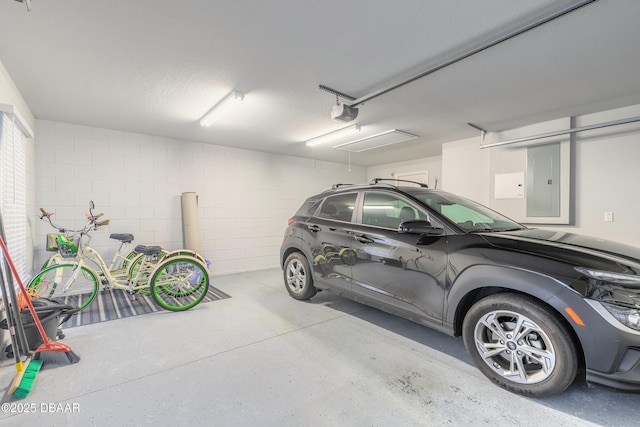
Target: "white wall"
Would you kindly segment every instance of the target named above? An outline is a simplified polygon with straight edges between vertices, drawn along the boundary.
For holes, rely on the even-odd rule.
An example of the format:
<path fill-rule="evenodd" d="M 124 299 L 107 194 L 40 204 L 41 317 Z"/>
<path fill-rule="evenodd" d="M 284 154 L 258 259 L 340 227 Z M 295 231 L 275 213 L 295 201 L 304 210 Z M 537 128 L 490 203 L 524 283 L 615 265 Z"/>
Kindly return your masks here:
<path fill-rule="evenodd" d="M 572 157 L 571 148 L 571 135 L 566 134 L 551 137 L 483 149 L 489 162 L 488 178 L 489 195 L 488 206 L 523 224 L 531 223 L 536 224 L 570 224 L 570 216 L 571 182 L 570 167 Z M 530 147 L 543 146 L 549 144 L 558 144 L 560 153 L 557 163 L 560 169 L 560 174 L 555 180 L 555 184 L 559 187 L 558 194 L 560 198 L 558 203 L 559 215 L 554 217 L 531 216 L 527 215 L 527 198 L 531 188 L 527 185 L 529 179 L 527 167 L 528 161 L 528 151 Z M 560 131 L 571 128 L 571 119 L 566 117 L 503 132 L 489 134 L 483 144 L 501 141 L 507 141 Z M 516 183 L 522 187 L 517 187 L 515 182 L 511 182 L 511 191 L 517 190 L 523 197 L 496 197 L 495 180 L 499 175 L 503 178 L 510 174 L 519 175 L 524 180 Z"/>
<path fill-rule="evenodd" d="M 492 164 L 498 157 L 496 149 L 479 149 L 479 137 L 444 144 L 442 156 L 365 168 L 344 165 L 235 149 L 211 145 L 46 121 L 36 121 L 36 206 L 57 212 L 56 218 L 68 226 L 81 226 L 81 219 L 91 198 L 112 222 L 108 229 L 97 233 L 93 243 L 111 255 L 115 247 L 107 236 L 111 232 L 133 232 L 137 243 L 158 243 L 170 249 L 181 247 L 180 193 L 188 191 L 198 192 L 202 246 L 205 257 L 213 262 L 214 274 L 273 267 L 277 265 L 278 248 L 287 219 L 307 196 L 327 188 L 335 182 L 362 182 L 375 177 L 392 177 L 392 173 L 429 171 L 429 185 L 433 187 L 437 178 L 439 187 L 491 206 Z M 582 233 L 640 246 L 640 227 L 636 226 L 635 212 L 640 210 L 640 201 L 635 195 L 635 186 L 640 180 L 637 160 L 640 156 L 640 125 L 636 124 L 577 134 L 574 148 L 575 224 L 567 226 L 543 226 L 549 228 Z M 575 118 L 576 126 L 640 115 L 640 105 L 628 108 Z M 38 225 L 36 239 L 36 269 L 47 254 L 43 251 L 45 234 L 51 231 L 35 214 L 30 220 Z M 603 222 L 603 211 L 614 211 L 614 222 Z"/>
<path fill-rule="evenodd" d="M 638 189 L 640 182 L 640 123 L 636 123 L 576 134 L 575 155 L 576 229 L 586 231 L 590 234 L 640 246 L 640 200 Z M 626 118 L 640 116 L 640 105 L 576 118 L 575 126 L 583 126 Z M 614 212 L 614 222 L 604 222 L 604 211 Z"/>
<path fill-rule="evenodd" d="M 4 104 L 13 105 L 19 112 L 22 117 L 26 122 L 26 123 L 32 130 L 34 127 L 34 118 L 30 110 L 1 61 L 0 62 L 0 104 Z"/>
<path fill-rule="evenodd" d="M 427 183 L 430 188 L 435 188 L 437 183 L 437 187 L 441 189 L 442 175 L 442 163 L 440 155 L 433 157 L 417 159 L 405 162 L 393 163 L 382 165 L 369 167 L 367 170 L 367 179 L 370 180 L 374 178 L 395 178 L 400 173 L 407 173 L 428 171 L 429 182 Z"/>
<path fill-rule="evenodd" d="M 478 149 L 479 143 L 479 138 L 472 138 L 444 144 L 442 148 L 442 159 L 443 181 L 442 189 L 463 196 L 470 198 L 484 205 L 488 205 L 490 190 L 488 177 L 489 175 L 489 152 Z"/>
<path fill-rule="evenodd" d="M 104 212 L 104 218 L 112 219 L 110 225 L 95 232 L 92 244 L 104 254 L 112 255 L 118 245 L 107 236 L 115 232 L 129 232 L 134 234 L 136 243 L 156 243 L 170 250 L 183 247 L 180 196 L 183 192 L 196 192 L 199 197 L 199 217 L 203 255 L 212 262 L 212 273 L 218 274 L 274 267 L 278 265 L 279 248 L 287 221 L 307 197 L 326 189 L 336 182 L 363 182 L 366 178 L 365 168 L 340 164 L 250 151 L 193 142 L 176 140 L 50 121 L 36 120 L 36 206 L 55 212 L 54 220 L 68 227 L 81 227 L 90 199 L 96 203 L 96 212 Z M 37 222 L 36 251 L 36 269 L 49 254 L 44 251 L 45 235 L 53 231 L 45 222 L 38 220 L 34 209 L 32 221 Z"/>
<path fill-rule="evenodd" d="M 80 227 L 90 199 L 112 221 L 110 226 L 96 233 L 93 244 L 110 256 L 115 248 L 108 236 L 110 232 L 130 232 L 136 235 L 135 243 L 159 243 L 170 249 L 182 247 L 180 194 L 191 190 L 198 193 L 202 246 L 205 257 L 213 262 L 212 271 L 216 274 L 277 266 L 278 249 L 286 221 L 306 197 L 337 182 L 362 182 L 375 177 L 392 177 L 394 173 L 429 170 L 429 185 L 451 191 L 490 205 L 493 177 L 491 173 L 492 149 L 480 149 L 479 137 L 445 143 L 441 156 L 364 168 L 344 165 L 262 153 L 197 143 L 34 119 L 27 105 L 0 61 L 0 103 L 14 105 L 28 124 L 36 131 L 36 144 L 31 139 L 27 148 L 27 201 L 36 252 L 34 262 L 36 270 L 48 255 L 44 250 L 45 235 L 53 230 L 37 218 L 37 206 L 56 212 L 55 219 L 67 227 Z M 574 150 L 575 223 L 569 226 L 544 226 L 560 230 L 579 232 L 640 246 L 640 229 L 637 225 L 637 213 L 640 209 L 636 188 L 640 180 L 640 124 L 632 124 L 576 134 Z M 640 115 L 640 105 L 574 118 L 574 125 L 579 126 Z M 604 211 L 614 212 L 614 222 L 603 222 Z"/>
<path fill-rule="evenodd" d="M 640 211 L 640 199 L 635 188 L 640 182 L 640 168 L 637 163 L 640 158 L 640 124 L 636 123 L 574 134 L 573 177 L 575 203 L 574 224 L 566 226 L 545 225 L 540 227 L 580 233 L 640 246 L 640 229 L 637 218 Z M 495 161 L 501 157 L 500 150 L 509 150 L 501 147 L 480 149 L 480 137 L 443 144 L 443 189 L 466 196 L 487 205 L 492 206 L 491 191 L 493 180 L 492 172 L 495 168 Z M 574 118 L 575 127 L 640 116 L 640 105 Z M 604 211 L 614 212 L 614 222 L 604 222 Z"/>

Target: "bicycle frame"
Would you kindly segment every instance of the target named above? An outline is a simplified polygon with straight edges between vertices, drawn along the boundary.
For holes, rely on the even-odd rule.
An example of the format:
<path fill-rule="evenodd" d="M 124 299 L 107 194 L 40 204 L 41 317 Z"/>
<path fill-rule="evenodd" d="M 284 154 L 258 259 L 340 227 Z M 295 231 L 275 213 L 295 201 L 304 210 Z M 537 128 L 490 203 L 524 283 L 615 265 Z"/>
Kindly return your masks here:
<path fill-rule="evenodd" d="M 58 264 L 62 262 L 73 261 L 79 260 L 81 257 L 90 258 L 94 258 L 99 254 L 96 250 L 89 246 L 89 242 L 88 242 L 81 245 L 81 250 L 79 250 L 73 258 L 62 256 L 59 252 L 51 256 L 46 263 L 46 265 Z M 131 259 L 127 256 L 135 251 L 129 251 L 125 256 L 121 250 L 128 244 L 122 241 L 120 245 L 107 268 L 107 269 L 112 272 L 122 269 L 126 262 Z"/>
<path fill-rule="evenodd" d="M 116 289 L 127 291 L 132 297 L 139 292 L 150 296 L 162 308 L 172 311 L 182 311 L 197 305 L 205 296 L 209 286 L 208 262 L 199 254 L 189 249 L 180 249 L 168 252 L 156 245 L 139 245 L 125 256 L 121 253 L 124 245 L 132 241 L 134 237 L 128 234 L 109 236 L 121 242 L 109 266 L 99 252 L 90 246 L 91 232 L 109 223 L 109 220 L 98 221 L 102 214 L 93 215 L 94 206 L 92 201 L 85 225 L 79 230 L 66 229 L 53 223 L 51 219 L 52 214 L 41 208 L 42 215 L 40 219 L 49 221 L 50 225 L 63 234 L 50 238 L 46 249 L 59 251 L 48 260 L 48 266 L 35 276 L 30 283 L 39 292 L 48 297 L 60 297 L 80 295 L 87 295 L 83 303 L 81 299 L 76 300 L 80 309 L 85 307 L 95 298 L 97 291 Z M 80 287 L 73 288 L 76 281 L 81 283 Z M 114 270 L 115 265 L 123 266 Z"/>
<path fill-rule="evenodd" d="M 90 247 L 85 245 L 83 249 L 82 256 L 78 259 L 68 263 L 76 266 L 77 271 L 81 271 L 81 266 L 92 272 L 101 282 L 105 289 L 118 289 L 125 290 L 132 294 L 138 291 L 149 287 L 148 279 L 150 272 L 152 272 L 156 265 L 155 260 L 148 256 L 145 256 L 134 277 L 128 278 L 127 269 L 111 270 L 102 257 L 97 251 Z"/>
<path fill-rule="evenodd" d="M 117 265 L 121 266 L 130 259 L 122 254 L 122 249 L 127 243 L 122 241 L 118 249 L 108 266 L 100 253 L 89 245 L 92 237 L 91 232 L 109 223 L 109 220 L 97 221 L 103 214 L 94 215 L 92 211 L 94 202 L 90 202 L 90 212 L 86 215 L 87 221 L 81 230 L 71 230 L 54 224 L 51 217 L 54 213 L 49 213 L 40 207 L 42 214 L 40 219 L 45 219 L 66 238 L 71 239 L 77 238 L 77 250 L 73 257 L 65 257 L 59 251 L 48 259 L 47 265 L 60 264 L 64 263 L 74 265 L 76 272 L 67 286 L 75 280 L 79 271 L 84 267 L 96 276 L 104 287 L 108 289 L 118 289 L 125 290 L 132 294 L 150 286 L 144 279 L 153 269 L 152 267 L 157 260 L 150 256 L 143 257 L 134 277 L 129 277 L 126 268 L 113 269 Z"/>

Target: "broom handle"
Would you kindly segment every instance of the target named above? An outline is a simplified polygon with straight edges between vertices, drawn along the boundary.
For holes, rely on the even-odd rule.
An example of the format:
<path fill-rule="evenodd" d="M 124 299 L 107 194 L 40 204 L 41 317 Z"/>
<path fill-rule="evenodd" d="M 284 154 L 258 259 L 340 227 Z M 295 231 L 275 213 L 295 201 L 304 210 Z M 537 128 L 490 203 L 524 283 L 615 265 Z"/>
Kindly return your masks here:
<path fill-rule="evenodd" d="M 4 239 L 0 236 L 0 244 L 5 255 L 5 259 L 8 263 L 26 301 L 35 323 L 40 334 L 43 340 L 44 345 L 50 342 L 42 325 L 37 314 L 35 309 L 23 284 L 20 278 L 16 268 L 9 254 L 8 249 L 5 244 Z"/>
<path fill-rule="evenodd" d="M 1 270 L 0 279 L 2 286 L 1 293 L 6 304 L 4 304 L 7 318 L 7 324 L 11 339 L 12 346 L 16 364 L 16 369 L 19 373 L 23 370 L 22 361 L 19 353 L 23 350 L 18 342 L 18 338 L 16 334 L 17 331 L 14 323 L 15 315 L 16 317 L 13 301 L 9 302 L 9 296 L 8 287 L 10 285 L 7 279 L 5 267 L 0 265 Z"/>

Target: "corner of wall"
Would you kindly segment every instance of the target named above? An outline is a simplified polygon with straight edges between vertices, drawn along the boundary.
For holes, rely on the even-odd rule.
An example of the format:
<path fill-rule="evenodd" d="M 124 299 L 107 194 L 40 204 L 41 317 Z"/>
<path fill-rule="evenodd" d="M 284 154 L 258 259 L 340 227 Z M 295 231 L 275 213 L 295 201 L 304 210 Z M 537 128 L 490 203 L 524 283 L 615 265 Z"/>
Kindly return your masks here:
<path fill-rule="evenodd" d="M 5 67 L 0 59 L 0 103 L 3 104 L 13 105 L 19 113 L 24 119 L 26 123 L 31 129 L 35 129 L 35 120 L 30 110 Z"/>

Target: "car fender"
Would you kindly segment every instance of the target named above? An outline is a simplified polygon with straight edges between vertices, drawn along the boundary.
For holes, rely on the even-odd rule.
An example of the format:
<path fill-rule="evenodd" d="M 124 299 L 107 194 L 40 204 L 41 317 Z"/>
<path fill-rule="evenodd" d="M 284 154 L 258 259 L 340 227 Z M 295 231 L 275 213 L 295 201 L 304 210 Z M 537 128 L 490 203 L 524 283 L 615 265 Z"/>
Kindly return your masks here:
<path fill-rule="evenodd" d="M 465 313 L 461 313 L 461 303 L 470 293 L 485 288 L 501 288 L 530 295 L 552 306 L 567 319 L 568 315 L 562 311 L 570 303 L 575 303 L 583 298 L 577 292 L 564 283 L 550 276 L 537 272 L 516 267 L 492 265 L 474 265 L 467 268 L 458 275 L 451 287 L 445 302 L 445 324 L 455 327 L 458 317 Z M 563 298 L 557 298 L 561 290 L 569 292 L 562 292 Z M 563 301 L 568 298 L 572 301 Z"/>
<path fill-rule="evenodd" d="M 288 255 L 293 252 L 299 252 L 303 254 L 311 264 L 313 259 L 312 255 L 308 250 L 308 245 L 301 237 L 297 236 L 290 235 L 285 238 L 282 246 L 280 263 L 281 267 L 284 267 L 284 263 Z"/>
<path fill-rule="evenodd" d="M 616 347 L 624 338 L 624 329 L 619 324 L 612 334 L 611 324 L 588 304 L 582 295 L 563 282 L 548 275 L 515 267 L 488 265 L 475 265 L 466 269 L 458 275 L 445 302 L 445 327 L 451 328 L 455 334 L 459 333 L 467 305 L 464 300 L 467 295 L 483 288 L 500 288 L 529 295 L 542 301 L 550 306 L 564 319 L 575 335 L 583 352 L 587 368 L 601 372 L 611 372 L 623 356 L 625 348 L 621 348 L 618 352 L 601 352 L 602 347 Z"/>

